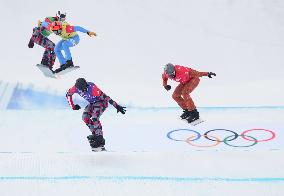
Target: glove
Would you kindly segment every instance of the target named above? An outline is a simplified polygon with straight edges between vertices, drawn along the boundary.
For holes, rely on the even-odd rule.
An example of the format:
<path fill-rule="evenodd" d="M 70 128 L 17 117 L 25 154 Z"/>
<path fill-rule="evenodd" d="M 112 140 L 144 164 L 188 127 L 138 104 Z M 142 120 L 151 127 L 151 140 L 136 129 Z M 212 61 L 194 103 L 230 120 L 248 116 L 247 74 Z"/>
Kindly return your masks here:
<path fill-rule="evenodd" d="M 75 106 L 74 104 L 73 110 L 80 110 L 81 108 L 77 103 Z"/>
<path fill-rule="evenodd" d="M 171 87 L 170 85 L 166 85 L 164 88 L 168 91 L 172 88 Z"/>
<path fill-rule="evenodd" d="M 125 114 L 126 111 L 127 110 L 123 109 L 127 107 L 123 107 L 119 105 L 117 105 L 117 113 L 120 112 L 123 114 Z"/>
<path fill-rule="evenodd" d="M 31 39 L 28 44 L 29 49 L 30 48 L 33 48 L 34 47 L 34 43 Z"/>
<path fill-rule="evenodd" d="M 212 78 L 212 76 L 216 76 L 216 74 L 212 72 L 209 72 L 208 75 L 209 78 Z"/>
<path fill-rule="evenodd" d="M 96 36 L 98 35 L 94 32 L 92 32 L 88 31 L 87 33 L 90 37 L 95 36 Z"/>
<path fill-rule="evenodd" d="M 42 23 L 39 19 L 38 22 L 38 27 L 41 27 Z"/>

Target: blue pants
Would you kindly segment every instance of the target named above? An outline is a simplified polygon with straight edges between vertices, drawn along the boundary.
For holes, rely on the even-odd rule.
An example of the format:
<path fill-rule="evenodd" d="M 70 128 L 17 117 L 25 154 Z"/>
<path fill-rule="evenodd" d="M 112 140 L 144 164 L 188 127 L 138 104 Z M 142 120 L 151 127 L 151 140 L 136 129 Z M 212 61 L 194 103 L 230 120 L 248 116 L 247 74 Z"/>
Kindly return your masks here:
<path fill-rule="evenodd" d="M 57 57 L 61 65 L 65 64 L 67 60 L 71 60 L 72 58 L 70 50 L 70 47 L 72 47 L 78 44 L 80 41 L 79 35 L 75 35 L 74 37 L 70 38 L 67 40 L 62 40 L 57 43 L 54 50 Z M 61 51 L 64 50 L 65 56 L 65 58 L 63 55 Z"/>

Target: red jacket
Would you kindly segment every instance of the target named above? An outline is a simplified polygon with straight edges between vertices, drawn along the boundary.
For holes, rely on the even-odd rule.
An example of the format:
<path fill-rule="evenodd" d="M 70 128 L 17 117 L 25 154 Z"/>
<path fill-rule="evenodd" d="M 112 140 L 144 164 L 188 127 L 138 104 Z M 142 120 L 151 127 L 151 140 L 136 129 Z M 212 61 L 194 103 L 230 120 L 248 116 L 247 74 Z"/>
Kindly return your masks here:
<path fill-rule="evenodd" d="M 184 84 L 190 81 L 192 78 L 197 77 L 208 76 L 208 72 L 199 72 L 195 70 L 188 67 L 186 67 L 179 65 L 174 65 L 175 73 L 176 73 L 174 78 L 169 77 L 165 72 L 162 75 L 163 82 L 163 86 L 166 86 L 167 84 L 167 80 L 169 79 L 173 80 L 182 84 Z"/>

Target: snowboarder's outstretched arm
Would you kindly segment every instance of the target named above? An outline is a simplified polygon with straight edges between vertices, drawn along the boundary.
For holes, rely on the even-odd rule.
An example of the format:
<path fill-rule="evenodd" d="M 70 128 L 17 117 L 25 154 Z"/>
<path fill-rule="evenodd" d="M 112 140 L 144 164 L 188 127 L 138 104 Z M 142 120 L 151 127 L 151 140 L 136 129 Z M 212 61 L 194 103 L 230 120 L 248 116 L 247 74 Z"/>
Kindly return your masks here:
<path fill-rule="evenodd" d="M 112 105 L 117 109 L 117 112 L 121 112 L 123 115 L 126 112 L 125 107 L 123 107 L 118 104 L 114 101 L 108 96 L 100 90 L 97 86 L 93 84 L 93 86 L 89 92 L 90 98 L 91 96 L 91 100 L 93 96 L 96 100 L 106 101 Z M 74 104 L 73 102 L 72 95 L 79 92 L 78 91 L 76 87 L 77 86 L 72 86 L 74 87 L 70 88 L 66 94 L 66 98 L 67 98 L 69 104 L 73 110 L 78 110 L 81 108 L 78 104 Z"/>
<path fill-rule="evenodd" d="M 99 100 L 106 101 L 112 105 L 117 109 L 117 113 L 120 112 L 123 114 L 125 114 L 126 110 L 125 111 L 125 107 L 123 107 L 118 104 L 103 92 L 95 85 L 94 84 L 92 91 L 92 96 L 95 96 L 99 98 Z"/>
<path fill-rule="evenodd" d="M 207 77 L 212 78 L 212 76 L 216 76 L 216 74 L 212 72 L 200 72 L 196 70 L 192 69 L 191 69 L 190 73 L 189 73 L 191 77 L 198 77 L 209 76 Z"/>
<path fill-rule="evenodd" d="M 40 30 L 40 28 L 38 27 L 34 27 L 33 29 L 33 33 L 29 41 L 28 46 L 29 48 L 33 48 L 34 46 L 34 41 L 38 35 Z"/>
<path fill-rule="evenodd" d="M 80 26 L 73 26 L 67 25 L 66 27 L 66 31 L 67 33 L 80 32 L 88 34 L 90 37 L 92 36 L 96 36 L 98 35 L 94 32 L 88 30 Z"/>
<path fill-rule="evenodd" d="M 96 36 L 98 35 L 94 32 L 89 31 L 84 28 L 80 26 L 74 26 L 74 31 L 77 32 L 79 31 L 80 32 L 88 34 L 90 36 Z"/>
<path fill-rule="evenodd" d="M 127 107 L 123 107 L 118 104 L 108 96 L 104 93 L 102 91 L 101 97 L 116 108 L 117 109 L 117 113 L 119 112 L 123 114 L 125 114 L 126 110 L 124 109 Z"/>
<path fill-rule="evenodd" d="M 34 27 L 33 29 L 33 33 L 30 39 L 28 46 L 29 48 L 33 48 L 34 46 L 34 41 L 40 33 L 41 34 L 44 36 L 48 37 L 52 32 L 47 29 L 48 25 L 50 25 L 52 22 L 57 21 L 58 21 L 58 17 L 47 17 L 42 21 L 38 20 L 38 22 L 37 27 Z"/>
<path fill-rule="evenodd" d="M 75 86 L 71 87 L 73 88 L 70 88 L 66 94 L 66 97 L 70 106 L 73 110 L 79 110 L 81 107 L 77 104 L 74 105 L 73 101 L 72 96 L 74 93 L 77 93 L 77 90 Z"/>

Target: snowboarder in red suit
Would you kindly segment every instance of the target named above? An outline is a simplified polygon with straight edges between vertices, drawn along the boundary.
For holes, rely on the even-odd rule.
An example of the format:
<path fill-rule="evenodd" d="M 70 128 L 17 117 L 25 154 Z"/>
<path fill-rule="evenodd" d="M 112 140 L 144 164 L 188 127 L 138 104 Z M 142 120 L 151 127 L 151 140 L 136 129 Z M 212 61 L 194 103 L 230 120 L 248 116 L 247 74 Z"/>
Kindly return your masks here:
<path fill-rule="evenodd" d="M 175 89 L 172 95 L 172 97 L 183 110 L 183 114 L 181 115 L 181 119 L 186 119 L 190 123 L 194 121 L 199 119 L 199 112 L 198 112 L 194 103 L 190 95 L 190 94 L 198 85 L 200 81 L 200 77 L 207 76 L 212 79 L 212 76 L 216 76 L 216 74 L 212 72 L 200 72 L 188 67 L 186 67 L 179 65 L 174 65 L 171 63 L 167 63 L 164 68 L 164 72 L 162 75 L 163 85 L 164 87 L 167 91 L 171 89 L 171 86 L 167 84 L 168 79 L 175 80 L 173 81 L 179 82 L 179 84 Z"/>
<path fill-rule="evenodd" d="M 74 86 L 68 90 L 66 96 L 70 106 L 74 110 L 79 110 L 81 107 L 77 104 L 74 105 L 72 98 L 72 94 L 76 93 L 78 94 L 90 103 L 85 107 L 82 118 L 85 123 L 89 128 L 92 134 L 87 137 L 93 152 L 94 151 L 98 151 L 105 150 L 104 146 L 105 144 L 105 140 L 103 136 L 102 126 L 99 119 L 102 114 L 108 106 L 108 102 L 115 107 L 117 111 L 123 114 L 126 112 L 125 108 L 119 105 L 103 92 L 92 82 L 88 82 L 83 78 L 78 78 Z"/>

